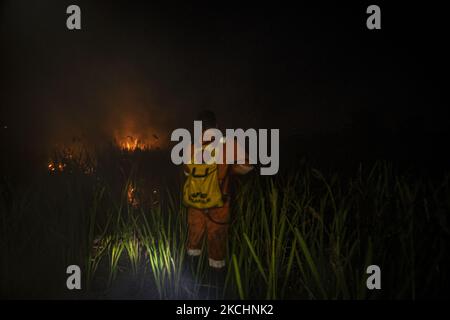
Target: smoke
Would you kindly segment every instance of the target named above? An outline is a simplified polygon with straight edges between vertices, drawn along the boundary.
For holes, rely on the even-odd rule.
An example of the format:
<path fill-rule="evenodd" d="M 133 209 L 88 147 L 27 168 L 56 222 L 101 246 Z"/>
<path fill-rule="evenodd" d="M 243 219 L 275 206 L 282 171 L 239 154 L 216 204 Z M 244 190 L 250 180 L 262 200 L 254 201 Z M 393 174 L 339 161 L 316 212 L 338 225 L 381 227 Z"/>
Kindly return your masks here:
<path fill-rule="evenodd" d="M 351 33 L 334 33 L 335 26 L 315 28 L 328 20 L 325 15 L 320 19 L 305 11 L 302 19 L 283 19 L 275 24 L 252 11 L 226 10 L 211 16 L 199 8 L 190 10 L 154 7 L 147 2 L 133 5 L 80 1 L 82 12 L 82 30 L 69 32 L 65 26 L 67 1 L 42 1 L 32 5 L 28 0 L 5 1 L 5 11 L 0 22 L 2 82 L 0 125 L 7 125 L 7 138 L 41 150 L 78 140 L 91 144 L 103 143 L 130 136 L 160 147 L 166 147 L 170 133 L 177 128 L 192 128 L 192 120 L 201 108 L 215 110 L 220 128 L 280 128 L 281 135 L 330 132 L 343 130 L 351 126 L 353 110 L 373 110 L 381 114 L 380 121 L 390 114 L 393 105 L 401 105 L 410 88 L 408 71 L 394 78 L 392 71 L 391 50 L 374 50 L 370 57 L 364 46 L 359 48 Z M 412 70 L 407 59 L 403 69 Z M 373 78 L 372 68 L 378 71 Z"/>

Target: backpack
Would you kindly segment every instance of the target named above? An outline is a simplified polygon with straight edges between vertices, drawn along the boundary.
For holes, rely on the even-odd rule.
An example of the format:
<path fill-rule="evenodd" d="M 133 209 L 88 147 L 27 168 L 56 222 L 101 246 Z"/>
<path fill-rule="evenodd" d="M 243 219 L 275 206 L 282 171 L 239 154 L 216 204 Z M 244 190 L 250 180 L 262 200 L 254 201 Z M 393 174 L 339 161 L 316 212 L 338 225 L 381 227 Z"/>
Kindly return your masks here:
<path fill-rule="evenodd" d="M 199 164 L 190 163 L 185 165 L 188 169 L 188 175 L 183 187 L 183 202 L 185 206 L 201 209 L 207 209 L 215 207 L 222 207 L 224 203 L 218 176 L 218 165 L 214 161 L 210 164 L 203 163 Z M 200 150 L 203 151 L 205 146 Z M 214 152 L 210 153 L 214 156 Z"/>

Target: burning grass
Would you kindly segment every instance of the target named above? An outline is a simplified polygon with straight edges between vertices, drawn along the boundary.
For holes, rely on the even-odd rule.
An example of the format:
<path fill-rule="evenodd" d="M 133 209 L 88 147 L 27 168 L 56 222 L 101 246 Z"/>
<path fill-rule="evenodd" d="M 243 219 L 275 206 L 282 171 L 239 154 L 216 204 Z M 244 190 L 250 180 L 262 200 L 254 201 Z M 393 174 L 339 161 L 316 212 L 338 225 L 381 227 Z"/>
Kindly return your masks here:
<path fill-rule="evenodd" d="M 116 134 L 116 136 L 114 140 L 116 145 L 122 150 L 127 152 L 142 151 L 146 151 L 159 149 L 161 147 L 161 143 L 158 136 L 155 134 L 151 135 L 150 137 L 138 135 L 120 135 Z"/>
<path fill-rule="evenodd" d="M 148 143 L 143 142 L 141 139 L 135 138 L 131 136 L 125 136 L 127 137 L 117 140 L 117 144 L 122 150 L 127 151 L 131 151 L 129 152 L 140 150 L 149 150 L 150 148 L 150 144 Z"/>
<path fill-rule="evenodd" d="M 48 161 L 47 166 L 48 172 L 53 174 L 65 172 L 73 173 L 80 172 L 88 175 L 94 173 L 96 165 L 96 158 L 92 156 L 92 152 L 90 152 L 87 146 L 83 144 L 79 143 L 74 143 L 72 144 L 64 145 L 55 147 L 49 160 Z"/>

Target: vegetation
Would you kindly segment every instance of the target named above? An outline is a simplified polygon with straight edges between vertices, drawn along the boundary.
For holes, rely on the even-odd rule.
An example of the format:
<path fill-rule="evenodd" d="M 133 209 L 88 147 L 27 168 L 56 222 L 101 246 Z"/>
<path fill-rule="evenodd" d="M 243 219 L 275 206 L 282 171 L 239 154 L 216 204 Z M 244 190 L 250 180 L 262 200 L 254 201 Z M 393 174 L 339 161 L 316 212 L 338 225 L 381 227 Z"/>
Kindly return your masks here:
<path fill-rule="evenodd" d="M 230 229 L 225 287 L 217 287 L 210 281 L 206 255 L 202 256 L 199 264 L 192 270 L 187 268 L 185 246 L 187 234 L 186 211 L 180 202 L 181 176 L 167 174 L 155 184 L 146 182 L 142 172 L 158 172 L 155 157 L 148 150 L 139 155 L 121 152 L 97 159 L 95 170 L 73 169 L 39 174 L 32 184 L 14 185 L 5 176 L 1 184 L 0 212 L 0 296 L 31 298 L 136 298 L 159 299 L 175 298 L 306 299 L 410 299 L 442 296 L 448 284 L 448 252 L 449 228 L 447 218 L 450 207 L 450 191 L 449 174 L 437 181 L 396 171 L 391 163 L 379 162 L 369 167 L 360 165 L 352 175 L 324 174 L 301 161 L 294 167 L 273 177 L 249 176 L 238 179 Z M 72 264 L 78 264 L 84 273 L 82 291 L 69 291 L 66 287 L 66 267 Z M 368 290 L 366 286 L 366 268 L 373 264 L 380 266 L 382 274 L 382 290 Z M 129 185 L 136 186 L 136 201 L 130 201 Z"/>

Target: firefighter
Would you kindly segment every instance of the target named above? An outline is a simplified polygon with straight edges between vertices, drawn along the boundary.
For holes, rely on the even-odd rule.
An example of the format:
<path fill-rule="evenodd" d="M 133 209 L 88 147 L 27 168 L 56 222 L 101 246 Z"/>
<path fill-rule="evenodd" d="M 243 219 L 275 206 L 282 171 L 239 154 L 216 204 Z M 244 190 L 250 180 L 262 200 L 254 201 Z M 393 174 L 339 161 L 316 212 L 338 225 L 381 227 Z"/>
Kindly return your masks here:
<path fill-rule="evenodd" d="M 206 238 L 209 266 L 214 270 L 223 271 L 226 264 L 225 260 L 228 230 L 230 221 L 230 207 L 231 203 L 230 192 L 230 180 L 232 175 L 249 173 L 253 167 L 249 163 L 247 154 L 241 149 L 242 153 L 236 151 L 242 147 L 234 140 L 230 141 L 224 140 L 219 147 L 223 159 L 220 163 L 189 165 L 185 165 L 184 169 L 187 179 L 184 186 L 183 195 L 184 204 L 188 206 L 188 232 L 187 255 L 192 259 L 201 255 L 203 239 Z M 211 111 L 206 110 L 199 113 L 197 120 L 202 121 L 203 132 L 209 129 L 217 127 L 215 114 Z M 245 164 L 226 164 L 226 146 L 229 142 L 233 144 L 235 161 L 232 163 L 237 163 L 237 155 L 245 155 Z M 212 141 L 202 142 L 202 151 L 209 146 Z M 196 151 L 192 145 L 191 154 L 193 159 Z"/>

